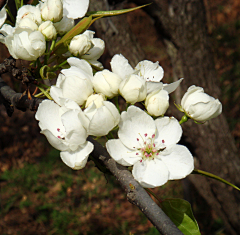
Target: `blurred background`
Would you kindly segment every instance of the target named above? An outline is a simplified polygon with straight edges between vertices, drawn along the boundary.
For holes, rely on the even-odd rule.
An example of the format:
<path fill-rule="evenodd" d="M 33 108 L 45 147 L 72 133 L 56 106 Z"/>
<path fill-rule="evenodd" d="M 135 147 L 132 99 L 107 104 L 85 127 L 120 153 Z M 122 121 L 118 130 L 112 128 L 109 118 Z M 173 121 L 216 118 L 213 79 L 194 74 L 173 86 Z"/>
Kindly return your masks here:
<path fill-rule="evenodd" d="M 63 164 L 59 156 L 59 151 L 52 149 L 44 137 L 39 132 L 38 124 L 34 117 L 34 113 L 15 110 L 12 117 L 8 117 L 4 106 L 0 103 L 0 234 L 85 234 L 107 234 L 147 234 L 151 235 L 159 234 L 139 209 L 128 202 L 123 191 L 113 177 L 101 174 L 91 160 L 83 170 L 77 171 L 72 170 Z M 206 22 L 203 22 L 209 42 L 211 54 L 215 62 L 216 78 L 220 92 L 212 90 L 206 86 L 206 91 L 212 91 L 211 95 L 219 98 L 223 105 L 223 112 L 228 124 L 230 133 L 225 133 L 222 138 L 231 134 L 235 146 L 233 152 L 239 156 L 240 140 L 240 44 L 240 2 L 236 0 L 203 0 L 205 11 L 200 10 L 199 14 L 204 14 Z M 158 61 L 165 71 L 164 82 L 168 83 L 174 81 L 179 74 L 174 65 L 175 62 L 169 51 L 171 41 L 177 49 L 181 48 L 164 29 L 164 22 L 161 26 L 156 18 L 146 8 L 128 14 L 120 17 L 105 19 L 100 19 L 98 24 L 94 24 L 92 30 L 96 31 L 95 37 L 110 38 L 106 42 L 106 50 L 100 61 L 109 69 L 109 63 L 114 53 L 122 53 L 130 62 L 134 66 L 143 59 Z M 237 234 L 237 228 L 235 224 L 227 221 L 218 210 L 213 199 L 212 202 L 207 201 L 198 185 L 193 186 L 193 180 L 201 182 L 199 177 L 191 180 L 169 182 L 162 187 L 153 190 L 161 199 L 178 197 L 188 199 L 192 205 L 193 212 L 199 224 L 202 234 Z M 97 0 L 105 9 L 98 8 L 98 10 L 108 10 L 135 7 L 137 3 L 143 4 L 147 1 L 117 1 Z M 204 162 L 200 157 L 195 145 L 184 136 L 182 142 L 187 145 L 196 158 L 197 168 L 210 171 L 204 167 Z M 4 79 L 16 92 L 23 92 L 27 87 L 5 75 Z M 224 173 L 223 178 L 229 176 L 232 183 L 236 183 L 238 178 L 224 170 L 224 162 L 220 171 Z M 2 44 L 0 50 L 0 63 L 10 55 Z M 232 189 L 226 187 L 221 189 L 235 195 L 236 201 L 240 196 Z M 222 183 L 209 181 L 213 192 Z M 110 43 L 115 37 L 122 38 L 117 46 Z M 171 8 L 171 1 L 162 1 L 177 14 L 177 8 Z M 127 29 L 121 32 L 119 28 L 120 23 Z M 178 92 L 170 101 L 178 100 Z M 173 107 L 171 107 L 168 115 L 174 114 Z M 186 91 L 184 84 L 180 96 Z M 94 4 L 98 6 L 96 2 L 92 0 L 89 5 Z M 162 6 L 160 13 L 164 14 L 164 6 Z M 186 73 L 184 69 L 183 74 L 186 80 Z M 132 42 L 136 47 L 130 47 Z M 223 209 L 223 214 L 229 212 Z M 213 169 L 212 173 L 218 174 Z M 208 198 L 213 197 L 208 193 Z M 199 85 L 192 82 L 187 81 L 192 84 Z M 222 129 L 221 124 L 217 128 Z M 193 59 L 189 57 L 189 62 Z M 220 204 L 222 199 L 218 199 Z"/>

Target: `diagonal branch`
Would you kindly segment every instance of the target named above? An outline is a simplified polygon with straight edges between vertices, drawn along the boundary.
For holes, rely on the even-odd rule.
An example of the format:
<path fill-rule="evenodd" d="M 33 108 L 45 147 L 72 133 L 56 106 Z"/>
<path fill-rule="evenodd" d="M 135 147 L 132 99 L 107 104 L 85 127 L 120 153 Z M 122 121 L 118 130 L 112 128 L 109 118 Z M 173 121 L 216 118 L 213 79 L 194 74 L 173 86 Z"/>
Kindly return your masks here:
<path fill-rule="evenodd" d="M 91 155 L 95 158 L 100 159 L 105 165 L 109 169 L 119 182 L 121 186 L 125 191 L 127 193 L 127 197 L 128 201 L 135 205 L 139 207 L 143 214 L 148 218 L 161 234 L 177 235 L 183 234 L 166 215 L 156 203 L 152 199 L 144 189 L 133 177 L 131 173 L 127 169 L 127 168 L 116 163 L 114 159 L 112 159 L 104 147 L 100 146 L 102 145 L 89 136 L 87 139 L 94 144 L 94 149 Z"/>

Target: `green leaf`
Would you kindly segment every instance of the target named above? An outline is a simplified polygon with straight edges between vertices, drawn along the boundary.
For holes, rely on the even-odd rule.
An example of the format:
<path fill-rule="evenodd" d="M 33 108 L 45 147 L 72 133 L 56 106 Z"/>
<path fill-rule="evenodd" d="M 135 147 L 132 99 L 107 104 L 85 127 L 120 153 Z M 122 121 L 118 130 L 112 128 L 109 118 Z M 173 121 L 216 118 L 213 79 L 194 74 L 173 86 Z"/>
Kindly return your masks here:
<path fill-rule="evenodd" d="M 239 188 L 233 184 L 223 179 L 222 178 L 211 173 L 206 172 L 201 170 L 196 169 L 194 170 L 193 170 L 192 174 L 198 174 L 209 177 L 210 178 L 216 179 L 217 180 L 221 182 L 231 186 L 236 189 L 240 191 L 240 188 Z"/>
<path fill-rule="evenodd" d="M 190 203 L 182 199 L 166 199 L 161 203 L 162 207 L 162 209 L 184 235 L 201 235 L 197 222 L 194 217 L 192 212 Z"/>
<path fill-rule="evenodd" d="M 68 48 L 68 45 L 73 37 L 84 32 L 91 25 L 92 21 L 92 16 L 88 16 L 90 17 L 85 17 L 74 27 L 59 40 L 56 44 L 54 50 L 55 53 L 60 54 L 67 52 Z"/>
<path fill-rule="evenodd" d="M 107 17 L 119 15 L 131 12 L 135 10 L 140 9 L 147 6 L 151 4 L 150 2 L 149 4 L 147 4 L 140 6 L 128 9 L 115 10 L 111 11 L 92 11 L 87 13 L 86 16 L 99 17 Z"/>

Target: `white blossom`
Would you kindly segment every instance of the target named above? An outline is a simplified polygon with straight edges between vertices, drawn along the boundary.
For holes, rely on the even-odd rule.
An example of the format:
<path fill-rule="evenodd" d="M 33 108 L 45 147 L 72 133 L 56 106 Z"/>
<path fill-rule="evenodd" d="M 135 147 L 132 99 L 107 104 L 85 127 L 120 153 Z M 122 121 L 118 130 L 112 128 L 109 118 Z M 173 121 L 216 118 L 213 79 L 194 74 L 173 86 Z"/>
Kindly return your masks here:
<path fill-rule="evenodd" d="M 22 19 L 28 18 L 30 19 L 39 26 L 42 22 L 40 9 L 38 7 L 30 5 L 25 5 L 20 8 L 19 9 L 17 13 L 16 22 L 16 26 L 18 26 L 18 25 Z"/>
<path fill-rule="evenodd" d="M 60 156 L 64 163 L 70 167 L 74 169 L 82 169 L 86 165 L 89 154 L 93 151 L 93 144 L 87 141 L 86 142 L 87 134 L 87 127 L 85 126 L 86 118 L 79 106 L 73 101 L 65 99 L 65 104 L 61 107 L 52 101 L 48 100 L 44 100 L 39 106 L 35 118 L 39 121 L 39 125 L 42 134 L 46 136 L 50 144 L 55 148 L 61 151 Z"/>
<path fill-rule="evenodd" d="M 189 87 L 187 91 L 184 95 L 181 101 L 181 105 L 183 110 L 186 114 L 188 116 L 196 121 L 200 122 L 204 122 L 208 120 L 216 117 L 221 114 L 222 110 L 222 105 L 220 101 L 219 100 L 212 97 L 205 93 L 203 88 L 194 85 L 190 87 Z"/>
<path fill-rule="evenodd" d="M 66 98 L 70 99 L 74 101 L 79 105 L 83 105 L 86 101 L 89 96 L 93 94 L 93 86 L 91 81 L 93 77 L 92 70 L 92 69 L 88 62 L 85 61 L 74 57 L 70 57 L 67 61 L 71 67 L 68 69 L 63 69 L 59 75 L 56 84 L 56 86 L 52 86 L 50 90 L 50 94 L 55 101 L 60 105 L 61 105 L 61 99 L 59 98 Z"/>
<path fill-rule="evenodd" d="M 186 147 L 178 144 L 182 134 L 181 126 L 175 118 L 163 117 L 159 118 L 154 121 L 150 116 L 140 109 L 134 106 L 130 106 L 127 111 L 122 113 L 119 125 L 118 135 L 119 139 L 115 139 L 109 140 L 106 144 L 107 149 L 112 158 L 120 164 L 125 166 L 129 166 L 133 165 L 132 175 L 144 188 L 152 188 L 160 186 L 164 184 L 169 180 L 182 179 L 191 173 L 194 168 L 194 164 L 192 155 Z"/>
<path fill-rule="evenodd" d="M 46 49 L 46 42 L 44 37 L 41 32 L 37 31 L 34 31 L 29 28 L 21 28 L 19 27 L 14 30 L 13 34 L 9 34 L 5 39 L 5 45 L 6 45 L 8 49 L 10 54 L 16 59 L 21 59 L 29 61 L 33 61 L 42 56 Z"/>
<path fill-rule="evenodd" d="M 150 61 L 145 60 L 138 63 L 136 67 L 133 69 L 126 58 L 123 55 L 115 54 L 110 63 L 111 64 L 112 72 L 113 72 L 122 78 L 123 80 L 127 78 L 132 74 L 136 74 L 143 78 L 146 82 L 147 86 L 147 94 L 148 94 L 156 90 L 162 89 L 162 88 L 168 92 L 168 94 L 172 93 L 180 84 L 182 80 L 181 78 L 177 81 L 170 84 L 163 84 L 161 81 L 163 77 L 164 73 L 163 68 L 159 66 L 158 62 L 154 63 Z"/>

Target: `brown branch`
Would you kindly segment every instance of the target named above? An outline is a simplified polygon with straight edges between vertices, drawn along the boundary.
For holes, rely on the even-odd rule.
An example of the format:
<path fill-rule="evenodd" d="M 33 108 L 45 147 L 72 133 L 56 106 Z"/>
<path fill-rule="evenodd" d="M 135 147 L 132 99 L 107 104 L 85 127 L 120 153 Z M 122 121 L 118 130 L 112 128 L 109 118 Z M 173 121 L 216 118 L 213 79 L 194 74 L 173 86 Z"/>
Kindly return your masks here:
<path fill-rule="evenodd" d="M 139 208 L 153 224 L 161 234 L 166 235 L 178 235 L 183 234 L 174 224 L 170 219 L 152 199 L 148 194 L 139 184 L 133 177 L 131 173 L 124 167 L 115 162 L 109 155 L 105 148 L 101 146 L 98 142 L 94 140 L 90 137 L 87 139 L 94 144 L 94 150 L 91 155 L 96 159 L 100 159 L 111 172 L 117 179 L 120 183 L 120 184 L 127 194 L 127 199 L 133 204 L 139 207 Z M 17 93 L 10 88 L 0 77 L 0 98 L 6 108 L 8 115 L 11 116 L 14 110 L 14 107 L 20 110 L 25 111 L 29 109 L 33 111 L 37 110 L 38 105 L 42 102 L 42 100 L 34 97 L 29 101 L 27 94 Z"/>
<path fill-rule="evenodd" d="M 10 116 L 11 117 L 14 111 L 14 108 L 16 108 L 22 111 L 27 111 L 25 110 L 29 109 L 32 111 L 36 111 L 38 107 L 38 106 L 42 101 L 43 100 L 38 98 L 32 97 L 31 101 L 30 99 L 28 99 L 28 94 L 18 93 L 17 93 L 10 88 L 3 80 L 0 76 L 0 99 L 1 101 L 4 105 L 6 109 L 8 116 Z"/>
<path fill-rule="evenodd" d="M 148 194 L 142 187 L 133 177 L 131 173 L 125 168 L 127 167 L 122 166 L 115 162 L 110 156 L 105 148 L 101 146 L 101 144 L 94 140 L 90 137 L 87 139 L 94 144 L 94 149 L 91 154 L 94 158 L 99 159 L 103 162 L 108 169 L 109 169 L 119 182 L 121 186 L 125 191 L 127 193 L 127 197 L 128 201 L 135 205 L 139 207 L 143 214 L 148 218 L 161 234 L 177 235 L 182 233 L 166 215 L 156 203 L 152 199 Z"/>

